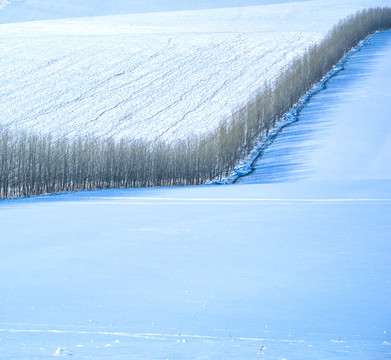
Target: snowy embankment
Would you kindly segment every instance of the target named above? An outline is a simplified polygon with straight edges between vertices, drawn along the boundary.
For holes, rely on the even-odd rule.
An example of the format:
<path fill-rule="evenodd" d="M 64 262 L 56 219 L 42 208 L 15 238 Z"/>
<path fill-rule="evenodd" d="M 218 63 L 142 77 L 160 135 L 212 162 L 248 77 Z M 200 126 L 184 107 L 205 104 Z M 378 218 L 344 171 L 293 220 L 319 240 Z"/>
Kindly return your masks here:
<path fill-rule="evenodd" d="M 308 181 L 333 180 L 391 179 L 391 164 L 387 159 L 391 153 L 391 125 L 389 119 L 389 103 L 391 68 L 389 60 L 391 56 L 391 31 L 386 31 L 370 36 L 359 51 L 354 53 L 338 74 L 327 82 L 325 89 L 315 95 L 298 116 L 298 122 L 289 124 L 282 129 L 269 147 L 264 149 L 260 158 L 253 164 L 254 175 L 239 179 L 237 183 L 268 183 L 304 180 Z"/>
<path fill-rule="evenodd" d="M 269 147 L 273 144 L 277 137 L 284 129 L 298 120 L 298 116 L 314 95 L 325 89 L 327 83 L 342 70 L 344 70 L 345 63 L 349 60 L 352 55 L 361 50 L 363 46 L 370 44 L 374 35 L 370 35 L 353 48 L 317 83 L 305 94 L 299 100 L 291 109 L 290 111 L 283 115 L 272 129 L 267 133 L 262 134 L 255 143 L 253 148 L 249 154 L 244 159 L 240 160 L 237 166 L 232 170 L 230 174 L 222 179 L 217 178 L 206 182 L 209 184 L 230 184 L 236 182 L 247 183 L 247 178 L 241 178 L 252 173 L 257 166 L 253 164 L 257 161 L 263 165 L 264 159 L 263 152 L 270 151 Z M 250 177 L 250 183 L 259 183 L 270 182 L 266 180 L 270 175 L 270 168 L 268 172 L 261 174 L 258 171 L 255 177 Z M 354 129 L 347 129 L 342 136 L 344 136 Z M 262 175 L 265 175 L 266 179 L 262 179 Z M 352 124 L 354 128 L 358 124 Z"/>

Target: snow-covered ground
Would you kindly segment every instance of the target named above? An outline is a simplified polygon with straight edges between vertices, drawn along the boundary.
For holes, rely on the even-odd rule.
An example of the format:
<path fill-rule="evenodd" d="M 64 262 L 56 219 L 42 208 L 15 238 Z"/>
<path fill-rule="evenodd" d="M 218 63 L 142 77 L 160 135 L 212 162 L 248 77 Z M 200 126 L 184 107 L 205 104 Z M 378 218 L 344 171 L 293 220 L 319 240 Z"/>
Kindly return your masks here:
<path fill-rule="evenodd" d="M 348 62 L 345 69 L 327 83 L 326 88 L 311 99 L 299 116 L 299 122 L 284 127 L 274 142 L 253 165 L 254 172 L 251 176 L 239 178 L 237 183 L 269 183 L 303 180 L 307 181 L 352 179 L 391 179 L 391 161 L 386 161 L 391 155 L 391 141 L 390 102 L 391 90 L 389 80 L 391 76 L 391 31 L 378 33 L 365 42 L 364 49 L 356 53 Z"/>
<path fill-rule="evenodd" d="M 141 13 L 168 11 L 189 10 L 250 6 L 304 1 L 306 0 L 199 0 L 195 1 L 191 0 L 145 0 L 141 2 L 133 0 L 101 0 L 98 2 L 94 0 L 58 0 L 54 2 L 50 0 L 0 0 L 0 9 L 7 7 L 0 15 L 0 23 L 42 20 L 78 17 L 84 17 L 108 15 L 120 14 Z"/>
<path fill-rule="evenodd" d="M 0 123 L 7 126 L 68 135 L 92 133 L 105 136 L 171 140 L 205 132 L 217 126 L 219 121 L 229 116 L 233 109 L 247 100 L 265 81 L 273 78 L 297 55 L 316 42 L 340 19 L 364 7 L 389 4 L 389 0 L 313 0 L 296 2 L 274 1 L 278 4 L 258 6 L 220 9 L 109 16 L 6 24 L 0 25 L 0 89 Z M 26 12 L 47 7 L 48 1 L 29 0 L 12 3 L 0 9 L 0 14 L 18 7 L 21 21 Z M 52 12 L 71 16 L 80 4 L 75 1 L 68 4 L 61 2 Z M 111 13 L 103 1 L 99 13 Z"/>
<path fill-rule="evenodd" d="M 48 359 L 60 348 L 77 359 L 298 359 L 388 359 L 391 351 L 390 319 L 391 229 L 389 218 L 391 208 L 390 181 L 364 182 L 356 183 L 287 184 L 220 186 L 162 189 L 125 190 L 93 192 L 3 202 L 0 206 L 1 241 L 0 264 L 0 359 Z"/>
<path fill-rule="evenodd" d="M 71 355 L 76 359 L 269 359 L 273 360 L 354 359 L 388 360 L 391 355 L 391 263 L 389 259 L 391 251 L 391 179 L 389 170 L 389 154 L 387 143 L 386 119 L 391 104 L 382 100 L 371 112 L 371 126 L 367 126 L 367 109 L 378 96 L 388 99 L 389 90 L 390 33 L 374 36 L 373 45 L 364 47 L 329 85 L 325 92 L 313 98 L 304 121 L 312 131 L 295 122 L 298 137 L 285 137 L 285 143 L 269 153 L 269 164 L 272 157 L 285 161 L 283 147 L 291 155 L 289 165 L 296 165 L 298 175 L 303 162 L 314 176 L 300 181 L 279 175 L 273 183 L 262 184 L 92 191 L 14 200 L 0 201 L 0 358 L 24 360 L 46 359 Z M 369 160 L 362 164 L 381 164 L 359 179 L 354 167 L 338 168 L 343 176 L 330 178 L 330 172 L 317 172 L 325 162 L 350 156 L 352 143 L 359 152 L 364 139 Z M 344 136 L 344 141 L 336 143 L 334 129 L 343 130 L 342 122 L 350 125 L 352 112 L 357 127 Z M 312 140 L 311 161 L 292 150 L 307 145 Z M 326 160 L 321 150 L 325 144 L 334 144 Z M 318 131 L 309 125 L 310 117 L 317 126 L 328 131 Z"/>

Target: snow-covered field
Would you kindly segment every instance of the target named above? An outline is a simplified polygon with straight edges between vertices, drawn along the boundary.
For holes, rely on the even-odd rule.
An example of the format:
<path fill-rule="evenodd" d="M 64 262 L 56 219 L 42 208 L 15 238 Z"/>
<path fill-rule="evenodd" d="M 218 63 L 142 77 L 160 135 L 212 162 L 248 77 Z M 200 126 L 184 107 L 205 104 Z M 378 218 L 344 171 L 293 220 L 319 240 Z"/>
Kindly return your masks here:
<path fill-rule="evenodd" d="M 216 186 L 184 188 L 102 191 L 3 202 L 0 206 L 1 241 L 0 266 L 0 359 L 50 359 L 60 347 L 63 355 L 73 354 L 74 359 L 291 359 L 302 360 L 325 359 L 388 359 L 391 352 L 390 320 L 391 226 L 389 221 L 391 206 L 390 181 L 341 183 Z"/>
<path fill-rule="evenodd" d="M 50 0 L 0 0 L 0 8 L 6 8 L 0 15 L 0 23 L 5 23 L 66 18 L 100 16 L 107 15 L 156 12 L 167 11 L 190 10 L 251 6 L 304 1 L 306 0 L 197 0 L 196 2 L 192 0 L 145 0 L 141 2 L 132 0 L 127 1 L 121 0 L 104 0 L 98 2 L 94 0 L 58 0 L 54 2 Z"/>
<path fill-rule="evenodd" d="M 0 25 L 0 89 L 0 123 L 7 126 L 67 135 L 92 133 L 107 136 L 171 140 L 205 132 L 217 126 L 219 121 L 228 117 L 233 109 L 244 102 L 267 80 L 274 78 L 294 57 L 319 40 L 340 19 L 364 7 L 389 4 L 388 0 L 356 0 L 336 1 L 315 0 L 294 2 L 278 1 L 273 5 L 220 9 L 95 17 L 7 24 Z M 30 10 L 44 7 L 45 1 L 30 0 L 12 3 L 0 9 L 0 13 L 18 9 L 21 18 Z M 75 14 L 76 1 L 68 5 L 61 1 L 56 11 L 65 16 Z M 111 12 L 103 4 L 98 13 Z"/>
<path fill-rule="evenodd" d="M 0 202 L 0 358 L 24 360 L 49 359 L 61 356 L 77 359 L 270 359 L 274 360 L 353 359 L 389 360 L 391 353 L 391 263 L 389 259 L 391 251 L 391 177 L 389 165 L 389 89 L 391 32 L 379 34 L 346 64 L 346 70 L 329 82 L 328 89 L 314 98 L 302 115 L 304 126 L 299 121 L 290 127 L 293 136 L 283 136 L 283 143 L 276 141 L 265 155 L 267 164 L 288 164 L 289 174 L 281 172 L 268 184 L 93 191 L 4 201 Z M 362 166 L 374 165 L 371 171 L 358 177 L 354 166 L 340 166 L 336 177 L 332 167 L 326 166 L 329 171 L 319 172 L 324 164 L 351 157 L 353 144 L 358 153 L 364 140 L 368 160 Z M 299 181 L 304 166 L 311 175 Z M 349 134 L 341 134 L 344 124 L 349 124 Z M 329 157 L 325 159 L 323 149 L 330 144 Z M 276 176 L 276 167 L 270 166 L 268 171 Z M 344 141 L 335 141 L 337 134 L 343 135 Z M 311 152 L 299 151 L 311 144 Z M 350 115 L 357 126 L 352 130 Z"/>
<path fill-rule="evenodd" d="M 377 34 L 346 66 L 346 70 L 329 82 L 328 88 L 312 99 L 298 121 L 283 131 L 256 166 L 256 171 L 237 185 L 94 191 L 0 201 L 0 359 L 32 360 L 71 356 L 75 359 L 163 359 L 269 359 L 273 360 L 354 359 L 386 360 L 391 358 L 391 261 L 391 194 L 389 94 L 391 32 Z M 361 7 L 389 3 L 385 1 L 329 1 L 294 2 L 260 7 L 116 16 L 0 25 L 0 107 L 2 123 L 40 130 L 73 133 L 93 132 L 99 134 L 171 139 L 213 127 L 266 79 L 274 77 L 294 53 L 299 53 L 310 43 L 319 40 L 332 23 Z M 26 0 L 16 4 L 30 11 L 46 1 Z M 2 0 L 0 13 L 13 7 Z M 57 17 L 72 16 L 72 6 Z M 33 15 L 26 10 L 20 17 Z"/>
<path fill-rule="evenodd" d="M 266 149 L 259 160 L 253 166 L 255 171 L 251 176 L 239 178 L 237 183 L 270 183 L 303 180 L 309 181 L 334 180 L 391 179 L 391 173 L 391 143 L 390 100 L 391 90 L 389 80 L 391 76 L 391 31 L 386 31 L 372 36 L 366 41 L 363 49 L 350 58 L 346 68 L 327 83 L 326 88 L 309 101 L 299 116 L 299 122 L 284 127 L 271 146 Z"/>

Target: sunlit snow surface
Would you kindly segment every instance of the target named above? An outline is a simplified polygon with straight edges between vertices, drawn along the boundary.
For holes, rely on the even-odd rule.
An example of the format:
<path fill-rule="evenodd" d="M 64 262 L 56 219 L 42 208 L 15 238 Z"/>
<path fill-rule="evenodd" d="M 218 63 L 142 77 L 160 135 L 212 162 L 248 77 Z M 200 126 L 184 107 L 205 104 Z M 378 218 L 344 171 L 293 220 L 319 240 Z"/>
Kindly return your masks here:
<path fill-rule="evenodd" d="M 361 50 L 351 57 L 344 70 L 327 82 L 325 89 L 314 96 L 299 115 L 299 121 L 283 128 L 272 145 L 268 147 L 253 165 L 254 173 L 249 176 L 238 179 L 237 183 L 269 183 L 304 180 L 377 179 L 391 179 L 391 129 L 390 112 L 391 90 L 390 82 L 391 76 L 391 31 L 376 34 L 369 39 Z"/>
<path fill-rule="evenodd" d="M 353 58 L 325 90 L 313 99 L 299 121 L 289 128 L 291 136 L 281 136 L 284 142 L 275 141 L 249 180 L 261 171 L 268 184 L 92 191 L 5 201 L 0 201 L 0 358 L 20 360 L 51 359 L 61 357 L 80 359 L 214 359 L 270 359 L 274 360 L 353 359 L 391 359 L 391 261 L 391 189 L 388 115 L 390 111 L 389 94 L 390 33 L 378 35 Z M 122 67 L 111 69 L 109 61 L 104 77 L 93 64 L 105 67 L 94 57 L 105 52 L 105 41 L 120 55 L 126 54 L 114 34 L 101 36 L 83 35 L 61 35 L 62 31 L 73 31 L 71 26 L 62 28 L 56 21 L 47 31 L 60 33 L 57 37 L 25 37 L 23 26 L 45 30 L 41 23 L 0 28 L 20 34 L 1 38 L 7 52 L 14 55 L 16 75 L 2 70 L 2 99 L 11 97 L 22 106 L 3 112 L 3 119 L 25 107 L 31 112 L 55 111 L 57 123 L 64 118 L 54 110 L 59 97 L 65 104 L 72 89 L 46 96 L 52 85 L 38 91 L 45 81 L 67 87 L 68 80 L 85 91 L 96 87 L 98 94 L 114 83 L 98 85 Z M 91 111 L 89 103 L 99 106 L 101 98 L 94 99 L 95 90 L 84 95 L 85 112 Z M 61 40 L 66 44 L 72 43 L 79 63 L 76 68 L 69 56 L 70 46 L 60 47 Z M 135 37 L 132 42 L 151 54 L 158 52 L 160 44 L 151 50 Z M 92 30 L 108 31 L 104 20 Z M 38 53 L 22 44 L 40 44 Z M 1 65 L 13 63 L 6 57 L 0 57 Z M 67 60 L 51 56 L 62 51 Z M 357 171 L 359 158 L 365 171 Z M 182 32 L 179 37 L 195 40 Z M 193 48 L 183 40 L 181 47 Z M 89 71 L 95 75 L 90 78 L 83 75 Z M 60 74 L 68 69 L 68 79 Z M 357 126 L 352 128 L 352 118 Z"/>
<path fill-rule="evenodd" d="M 91 191 L 0 202 L 0 358 L 24 360 L 71 356 L 76 359 L 293 359 L 302 360 L 325 359 L 389 359 L 391 355 L 391 263 L 389 259 L 391 251 L 391 181 L 380 165 L 377 180 L 374 172 L 358 179 L 350 167 L 338 180 L 323 175 L 317 179 L 291 182 L 289 176 L 269 184 Z M 314 98 L 308 109 L 321 129 L 336 127 L 348 118 L 327 117 L 343 107 L 347 94 L 358 96 L 356 113 L 366 114 L 359 105 L 371 105 L 363 100 L 379 89 L 386 95 L 389 70 L 390 32 L 373 38 L 373 46 L 364 47 L 338 76 L 342 82 L 333 90 L 331 81 L 325 93 Z M 373 158 L 389 170 L 389 151 L 379 151 L 379 140 L 387 136 L 383 115 L 387 116 L 390 104 L 372 111 L 373 132 L 377 131 L 378 137 L 367 136 L 366 148 Z M 323 164 L 324 159 L 317 150 L 336 136 L 332 131 L 307 131 L 303 128 L 304 141 L 285 141 L 285 146 L 295 158 L 292 145 L 299 149 L 312 138 L 312 163 Z M 355 141 L 358 148 L 362 142 L 361 128 L 367 134 L 367 127 L 359 127 L 329 153 L 332 160 L 336 151 L 343 157 Z M 366 117 L 356 116 L 357 125 L 365 125 Z M 296 154 L 298 164 L 302 162 L 304 151 Z M 281 150 L 271 156 L 281 160 Z M 333 92 L 332 100 L 325 95 L 327 91 Z M 328 119 L 322 127 L 323 115 Z M 300 175 L 301 165 L 295 169 Z"/>
<path fill-rule="evenodd" d="M 221 120 L 226 119 L 236 107 L 243 103 L 267 80 L 273 79 L 296 56 L 302 53 L 310 45 L 320 40 L 329 29 L 341 19 L 366 6 L 388 4 L 386 0 L 358 1 L 315 0 L 310 2 L 284 3 L 271 5 L 237 8 L 112 16 L 7 24 L 0 25 L 0 114 L 0 123 L 7 126 L 63 135 L 87 134 L 91 133 L 101 136 L 172 140 L 203 133 L 215 128 Z M 15 6 L 22 8 L 32 2 L 27 1 L 8 5 L 0 13 Z"/>
<path fill-rule="evenodd" d="M 0 23 L 10 23 L 26 21 L 68 18 L 120 14 L 143 13 L 153 12 L 187 10 L 208 9 L 234 7 L 242 7 L 256 5 L 263 5 L 303 1 L 307 0 L 196 0 L 145 0 L 141 1 L 129 0 L 101 0 L 98 2 L 95 0 L 57 0 L 54 2 L 51 0 L 0 0 L 0 9 L 7 7 L 4 11 L 0 13 Z"/>
<path fill-rule="evenodd" d="M 0 357 L 10 359 L 46 359 L 62 348 L 60 355 L 72 354 L 77 359 L 324 359 L 387 359 L 390 353 L 390 283 L 391 265 L 389 260 L 391 227 L 389 216 L 391 207 L 390 182 L 375 182 L 284 185 L 256 185 L 101 191 L 3 202 L 0 207 L 1 242 L 0 265 L 1 298 Z"/>

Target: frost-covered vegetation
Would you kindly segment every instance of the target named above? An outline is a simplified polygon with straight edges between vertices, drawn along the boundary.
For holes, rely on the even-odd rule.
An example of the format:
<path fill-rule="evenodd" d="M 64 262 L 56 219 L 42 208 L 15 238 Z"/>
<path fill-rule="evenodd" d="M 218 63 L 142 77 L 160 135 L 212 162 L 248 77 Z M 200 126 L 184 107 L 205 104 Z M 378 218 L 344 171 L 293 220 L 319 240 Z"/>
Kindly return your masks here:
<path fill-rule="evenodd" d="M 2 130 L 0 137 L 0 196 L 4 198 L 74 190 L 119 187 L 161 186 L 199 184 L 211 178 L 225 176 L 241 158 L 245 157 L 253 147 L 254 142 L 263 134 L 267 134 L 284 113 L 288 111 L 313 84 L 319 81 L 346 52 L 364 38 L 375 31 L 391 28 L 391 9 L 381 7 L 361 11 L 342 21 L 331 30 L 321 43 L 310 47 L 305 54 L 294 60 L 274 81 L 265 83 L 255 96 L 240 108 L 233 111 L 231 116 L 210 133 L 171 143 L 161 141 L 151 142 L 123 138 L 117 141 L 90 136 L 70 139 L 10 130 Z"/>

